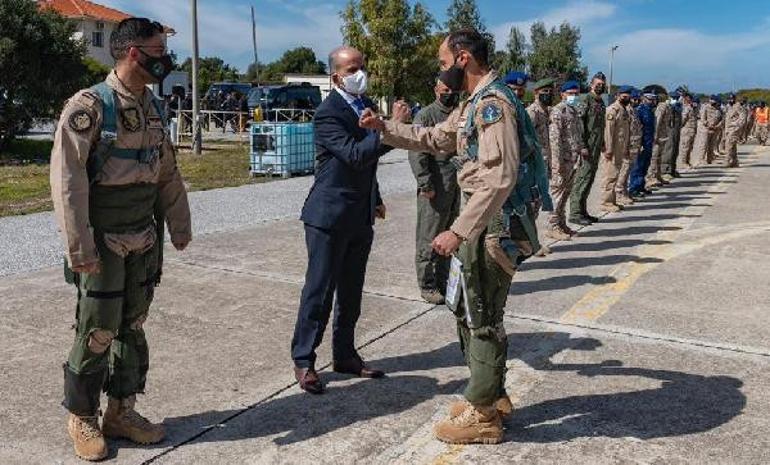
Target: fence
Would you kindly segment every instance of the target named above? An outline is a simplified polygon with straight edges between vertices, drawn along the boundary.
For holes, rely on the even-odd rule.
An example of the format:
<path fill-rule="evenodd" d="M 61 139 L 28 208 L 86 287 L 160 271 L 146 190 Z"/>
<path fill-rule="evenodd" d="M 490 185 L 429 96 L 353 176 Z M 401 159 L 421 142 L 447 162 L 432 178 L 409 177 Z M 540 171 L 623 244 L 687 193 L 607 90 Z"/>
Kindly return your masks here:
<path fill-rule="evenodd" d="M 199 125 L 204 139 L 226 138 L 231 134 L 237 136 L 241 139 L 248 137 L 250 125 L 254 122 L 251 113 L 235 111 L 201 110 L 199 114 Z M 314 110 L 282 109 L 273 109 L 264 111 L 262 116 L 264 122 L 303 123 L 310 122 L 314 114 Z M 176 118 L 176 129 L 174 133 L 174 141 L 177 146 L 184 140 L 192 140 L 192 110 L 187 110 L 171 111 Z"/>

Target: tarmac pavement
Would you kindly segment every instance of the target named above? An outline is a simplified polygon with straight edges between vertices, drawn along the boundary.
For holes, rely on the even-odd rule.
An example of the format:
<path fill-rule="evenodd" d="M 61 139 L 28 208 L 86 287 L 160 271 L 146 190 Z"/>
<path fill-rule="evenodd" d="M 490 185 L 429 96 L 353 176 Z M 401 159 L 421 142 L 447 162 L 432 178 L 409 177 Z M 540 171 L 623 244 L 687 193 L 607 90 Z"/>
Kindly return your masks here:
<path fill-rule="evenodd" d="M 287 215 L 255 214 L 257 221 L 244 214 L 229 226 L 221 206 L 238 197 L 259 204 L 261 185 L 199 194 L 194 213 L 205 225 L 186 253 L 167 252 L 163 281 L 146 328 L 151 350 L 151 364 L 146 395 L 140 398 L 139 407 L 151 419 L 165 423 L 169 436 L 160 446 L 140 447 L 112 440 L 109 464 L 559 464 L 770 464 L 770 329 L 770 253 L 765 246 L 770 229 L 770 149 L 745 146 L 740 149 L 742 169 L 698 168 L 624 212 L 608 215 L 574 241 L 552 244 L 552 255 L 528 261 L 514 279 L 505 317 L 510 340 L 507 387 L 516 407 L 502 444 L 493 446 L 448 446 L 432 438 L 432 425 L 462 390 L 467 378 L 449 311 L 420 302 L 414 275 L 414 189 L 403 154 L 395 154 L 380 172 L 390 217 L 377 225 L 356 341 L 365 360 L 389 374 L 382 380 L 361 380 L 331 373 L 328 340 L 320 349 L 318 362 L 329 391 L 321 397 L 304 394 L 293 380 L 289 348 L 306 262 L 303 230 L 295 215 L 307 178 L 269 189 L 283 189 Z M 62 282 L 60 268 L 21 265 L 0 280 L 0 464 L 76 464 L 65 428 L 66 413 L 60 405 L 63 363 L 73 334 L 74 290 Z M 19 218 L 0 221 L 0 230 Z"/>

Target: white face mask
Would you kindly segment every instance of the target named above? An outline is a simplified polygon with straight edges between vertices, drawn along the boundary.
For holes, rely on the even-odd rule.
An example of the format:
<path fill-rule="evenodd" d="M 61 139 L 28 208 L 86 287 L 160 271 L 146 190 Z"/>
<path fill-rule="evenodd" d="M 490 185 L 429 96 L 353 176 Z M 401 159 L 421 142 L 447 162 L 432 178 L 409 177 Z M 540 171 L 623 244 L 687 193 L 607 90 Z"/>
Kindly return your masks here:
<path fill-rule="evenodd" d="M 672 98 L 670 100 L 670 104 L 672 105 L 676 105 L 678 103 L 678 99 Z"/>
<path fill-rule="evenodd" d="M 574 105 L 577 101 L 578 96 L 576 95 L 568 95 L 566 98 L 566 100 L 567 104 L 572 105 Z"/>
<path fill-rule="evenodd" d="M 367 74 L 362 70 L 360 70 L 355 73 L 341 78 L 343 90 L 353 95 L 359 96 L 365 93 L 367 89 L 368 81 Z"/>

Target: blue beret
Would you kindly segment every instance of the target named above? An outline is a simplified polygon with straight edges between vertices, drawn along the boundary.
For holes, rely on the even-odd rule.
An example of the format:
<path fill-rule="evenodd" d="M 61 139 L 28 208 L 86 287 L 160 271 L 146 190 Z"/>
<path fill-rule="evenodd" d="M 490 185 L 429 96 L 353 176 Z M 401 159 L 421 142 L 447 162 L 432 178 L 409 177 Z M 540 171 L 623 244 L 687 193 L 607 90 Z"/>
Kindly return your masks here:
<path fill-rule="evenodd" d="M 637 99 L 641 98 L 642 94 L 640 90 L 635 88 L 631 91 L 631 97 L 635 99 Z"/>
<path fill-rule="evenodd" d="M 619 94 L 629 94 L 635 89 L 631 86 L 627 85 L 622 85 L 624 86 L 619 86 L 616 93 Z"/>
<path fill-rule="evenodd" d="M 721 103 L 721 97 L 719 95 L 715 94 L 714 94 L 709 97 L 711 98 L 709 99 L 714 100 L 718 102 Z"/>
<path fill-rule="evenodd" d="M 561 87 L 561 92 L 565 92 L 571 90 L 579 90 L 580 88 L 580 84 L 576 81 L 566 81 Z"/>
<path fill-rule="evenodd" d="M 677 98 L 681 95 L 678 89 L 677 90 L 673 90 L 669 92 L 669 96 L 672 98 Z"/>
<path fill-rule="evenodd" d="M 507 74 L 504 79 L 504 82 L 509 85 L 524 86 L 530 78 L 526 73 L 518 71 L 512 71 Z"/>

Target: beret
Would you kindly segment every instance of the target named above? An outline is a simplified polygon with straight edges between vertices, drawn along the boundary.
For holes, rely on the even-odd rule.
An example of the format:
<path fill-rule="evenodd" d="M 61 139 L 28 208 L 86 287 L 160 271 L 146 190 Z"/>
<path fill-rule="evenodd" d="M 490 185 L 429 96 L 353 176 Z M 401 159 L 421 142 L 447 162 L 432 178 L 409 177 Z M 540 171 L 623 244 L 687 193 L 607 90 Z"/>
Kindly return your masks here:
<path fill-rule="evenodd" d="M 504 83 L 511 85 L 522 86 L 526 84 L 529 79 L 529 77 L 526 73 L 518 71 L 512 71 L 507 74 L 504 79 Z"/>

